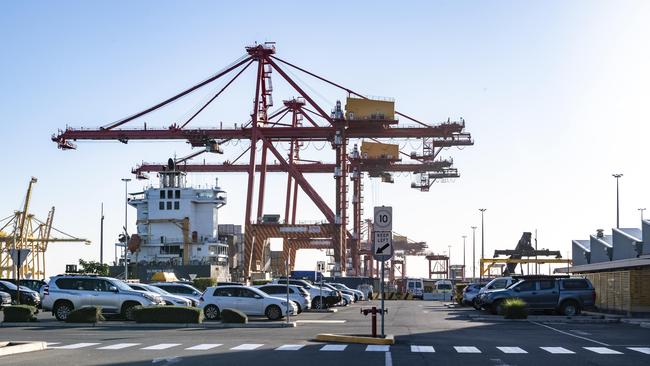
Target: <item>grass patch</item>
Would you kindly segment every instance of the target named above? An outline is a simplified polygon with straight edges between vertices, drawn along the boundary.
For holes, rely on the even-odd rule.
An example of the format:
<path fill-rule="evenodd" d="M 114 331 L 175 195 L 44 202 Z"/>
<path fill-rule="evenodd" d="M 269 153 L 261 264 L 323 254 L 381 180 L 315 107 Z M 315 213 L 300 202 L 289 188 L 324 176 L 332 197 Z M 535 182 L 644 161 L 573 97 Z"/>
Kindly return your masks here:
<path fill-rule="evenodd" d="M 37 309 L 33 306 L 27 305 L 11 305 L 13 306 L 8 306 L 3 309 L 4 315 L 4 322 L 33 322 L 37 321 L 35 314 Z"/>
<path fill-rule="evenodd" d="M 502 305 L 502 310 L 503 314 L 506 319 L 526 319 L 528 315 L 528 308 L 527 304 L 524 300 L 517 298 L 511 298 L 504 301 Z"/>
<path fill-rule="evenodd" d="M 97 306 L 86 306 L 81 308 L 73 310 L 68 316 L 65 320 L 65 322 L 70 323 L 96 323 L 105 320 L 102 314 L 101 307 Z"/>
<path fill-rule="evenodd" d="M 225 308 L 227 309 L 222 309 L 220 314 L 222 323 L 231 323 L 244 324 L 248 323 L 248 319 L 246 315 L 242 312 L 238 310 Z"/>
<path fill-rule="evenodd" d="M 193 323 L 197 324 L 202 323 L 204 316 L 202 310 L 197 308 L 180 306 L 163 306 L 143 307 L 139 306 L 134 309 L 133 315 L 134 319 L 137 323 Z"/>

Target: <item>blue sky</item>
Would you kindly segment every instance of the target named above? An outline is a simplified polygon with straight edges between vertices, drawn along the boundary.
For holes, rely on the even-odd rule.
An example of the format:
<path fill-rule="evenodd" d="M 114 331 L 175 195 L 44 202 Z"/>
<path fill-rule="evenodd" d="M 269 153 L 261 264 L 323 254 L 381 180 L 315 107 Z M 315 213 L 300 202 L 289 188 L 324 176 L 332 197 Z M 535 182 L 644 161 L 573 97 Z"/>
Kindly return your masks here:
<path fill-rule="evenodd" d="M 40 178 L 34 192 L 33 213 L 44 218 L 50 206 L 56 206 L 55 227 L 93 240 L 93 245 L 55 244 L 48 253 L 48 270 L 51 275 L 81 257 L 98 259 L 99 206 L 105 202 L 107 244 L 115 238 L 123 221 L 123 178 L 140 161 L 163 161 L 174 154 L 183 155 L 191 150 L 184 142 L 151 143 L 81 142 L 77 151 L 60 152 L 48 138 L 61 127 L 97 127 L 147 107 L 217 71 L 244 53 L 244 47 L 254 42 L 276 41 L 279 56 L 366 94 L 395 97 L 397 109 L 432 123 L 463 117 L 477 144 L 471 148 L 446 150 L 442 156 L 452 156 L 462 176 L 453 183 L 435 185 L 428 194 L 410 189 L 410 176 L 399 176 L 393 185 L 366 181 L 366 214 L 375 205 L 394 205 L 396 231 L 427 242 L 433 251 L 443 253 L 452 244 L 452 258 L 461 258 L 461 235 L 471 235 L 470 226 L 480 224 L 478 207 L 486 207 L 486 252 L 513 247 L 523 231 L 539 230 L 539 246 L 568 251 L 571 239 L 585 238 L 597 229 L 615 226 L 614 172 L 625 173 L 621 181 L 621 224 L 625 227 L 639 226 L 639 207 L 650 206 L 647 189 L 650 174 L 644 163 L 649 133 L 650 61 L 650 4 L 644 1 L 537 1 L 329 2 L 318 4 L 299 2 L 249 2 L 238 4 L 193 1 L 85 2 L 0 2 L 0 101 L 1 151 L 5 165 L 0 213 L 3 218 L 20 206 L 30 175 Z M 192 126 L 206 126 L 219 121 L 229 124 L 246 121 L 252 104 L 251 72 Z M 245 175 L 219 175 L 220 185 L 229 192 L 229 204 L 220 212 L 223 223 L 242 223 Z M 144 119 L 150 125 L 163 126 L 180 118 L 219 85 Z M 268 211 L 283 212 L 282 196 L 284 176 L 271 177 L 267 202 Z M 346 95 L 301 76 L 315 91 L 326 109 Z M 333 201 L 334 187 L 330 176 L 311 178 L 326 200 Z M 306 220 L 321 220 L 319 212 L 302 196 L 299 215 Z M 328 149 L 305 153 L 315 158 L 331 162 Z M 278 84 L 275 101 L 296 95 Z M 239 155 L 241 147 L 232 145 L 218 161 Z M 209 184 L 215 175 L 192 176 L 194 184 Z M 413 275 L 424 275 L 421 264 L 414 259 Z M 300 264 L 307 267 L 316 256 L 302 255 Z M 133 192 L 149 183 L 132 183 Z M 112 258 L 113 248 L 106 246 L 105 257 Z"/>

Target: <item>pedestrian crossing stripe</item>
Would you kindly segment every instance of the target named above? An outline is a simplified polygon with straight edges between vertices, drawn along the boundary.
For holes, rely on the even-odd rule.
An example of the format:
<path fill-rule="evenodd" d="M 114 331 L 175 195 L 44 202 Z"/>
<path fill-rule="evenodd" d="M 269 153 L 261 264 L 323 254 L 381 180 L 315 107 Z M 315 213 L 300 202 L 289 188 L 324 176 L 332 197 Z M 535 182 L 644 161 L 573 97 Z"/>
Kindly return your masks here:
<path fill-rule="evenodd" d="M 98 349 L 103 350 L 116 350 L 123 349 L 131 347 L 140 345 L 140 343 L 117 343 L 119 344 L 115 344 L 103 347 L 98 348 Z"/>
<path fill-rule="evenodd" d="M 77 349 L 84 348 L 96 345 L 98 345 L 101 343 L 75 343 L 77 344 L 72 344 L 64 346 L 49 347 L 49 348 L 64 349 Z"/>
<path fill-rule="evenodd" d="M 186 350 L 209 350 L 220 346 L 223 344 L 201 344 L 186 348 L 184 349 Z"/>
<path fill-rule="evenodd" d="M 390 346 L 386 345 L 369 345 L 366 347 L 366 351 L 383 352 L 387 352 L 390 350 Z"/>
<path fill-rule="evenodd" d="M 524 354 L 529 353 L 519 347 L 498 347 L 496 348 L 500 350 L 504 353 L 511 354 Z"/>
<path fill-rule="evenodd" d="M 411 345 L 411 352 L 418 353 L 434 353 L 435 351 L 433 346 L 427 346 Z"/>
<path fill-rule="evenodd" d="M 478 348 L 471 346 L 454 346 L 455 350 L 459 353 L 481 353 L 481 352 Z"/>
<path fill-rule="evenodd" d="M 279 347 L 275 348 L 275 350 L 282 351 L 295 351 L 299 350 L 304 347 L 304 345 L 292 344 L 286 344 L 288 345 L 283 345 Z"/>
<path fill-rule="evenodd" d="M 622 354 L 621 352 L 605 347 L 583 347 L 584 349 L 600 354 Z"/>
<path fill-rule="evenodd" d="M 574 352 L 562 347 L 539 347 L 542 349 L 552 354 L 573 354 L 576 352 Z"/>
<path fill-rule="evenodd" d="M 646 354 L 650 354 L 650 348 L 644 347 L 627 347 L 628 349 L 639 352 Z"/>
<path fill-rule="evenodd" d="M 324 346 L 319 350 L 322 351 L 343 351 L 346 349 L 347 345 L 343 344 L 329 344 Z"/>
<path fill-rule="evenodd" d="M 153 345 L 148 347 L 140 348 L 143 350 L 162 350 L 167 349 L 181 345 L 182 344 L 176 343 L 160 343 L 162 344 Z"/>
<path fill-rule="evenodd" d="M 231 348 L 231 350 L 254 350 L 264 345 L 262 344 L 241 344 L 241 345 Z"/>

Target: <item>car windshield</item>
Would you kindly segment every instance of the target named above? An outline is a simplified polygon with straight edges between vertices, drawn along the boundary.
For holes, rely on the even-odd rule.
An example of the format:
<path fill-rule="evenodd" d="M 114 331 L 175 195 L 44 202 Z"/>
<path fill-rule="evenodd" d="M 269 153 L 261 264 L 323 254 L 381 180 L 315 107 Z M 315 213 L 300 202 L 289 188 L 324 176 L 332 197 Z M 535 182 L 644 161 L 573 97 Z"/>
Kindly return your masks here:
<path fill-rule="evenodd" d="M 131 288 L 125 283 L 121 281 L 117 280 L 109 280 L 109 281 L 112 285 L 116 287 L 120 290 L 125 291 L 133 291 L 133 289 Z"/>
<path fill-rule="evenodd" d="M 157 286 L 144 285 L 142 287 L 151 292 L 152 292 L 163 295 L 170 295 L 170 293 L 163 289 L 156 287 Z"/>
<path fill-rule="evenodd" d="M 17 286 L 10 282 L 6 281 L 0 281 L 0 283 L 1 283 L 7 287 L 8 289 L 13 290 L 17 290 Z M 23 288 L 21 285 L 21 289 Z"/>

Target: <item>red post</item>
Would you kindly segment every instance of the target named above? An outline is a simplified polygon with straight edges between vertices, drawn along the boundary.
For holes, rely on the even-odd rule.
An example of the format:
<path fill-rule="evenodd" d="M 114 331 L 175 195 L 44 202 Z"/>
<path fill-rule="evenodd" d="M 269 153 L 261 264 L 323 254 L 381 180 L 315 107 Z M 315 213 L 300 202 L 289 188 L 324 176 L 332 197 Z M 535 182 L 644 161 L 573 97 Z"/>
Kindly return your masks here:
<path fill-rule="evenodd" d="M 377 337 L 377 309 L 376 307 L 372 307 L 371 311 L 372 317 L 372 337 Z"/>

